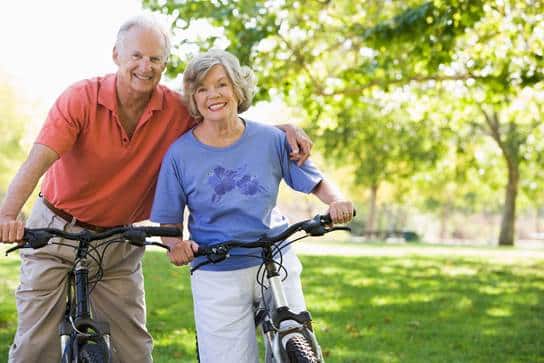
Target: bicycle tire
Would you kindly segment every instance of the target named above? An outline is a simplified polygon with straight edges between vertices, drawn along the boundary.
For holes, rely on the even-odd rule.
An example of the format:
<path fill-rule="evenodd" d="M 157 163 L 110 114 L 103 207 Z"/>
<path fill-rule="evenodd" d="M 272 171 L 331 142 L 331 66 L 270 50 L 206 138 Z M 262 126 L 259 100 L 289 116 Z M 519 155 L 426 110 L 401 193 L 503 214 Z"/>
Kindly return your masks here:
<path fill-rule="evenodd" d="M 320 361 L 313 350 L 311 344 L 306 337 L 301 334 L 294 334 L 286 343 L 285 350 L 289 363 L 319 363 Z"/>
<path fill-rule="evenodd" d="M 79 361 L 83 363 L 109 363 L 108 355 L 109 357 L 107 346 L 103 342 L 101 343 L 91 344 L 87 343 L 80 348 L 79 355 Z"/>

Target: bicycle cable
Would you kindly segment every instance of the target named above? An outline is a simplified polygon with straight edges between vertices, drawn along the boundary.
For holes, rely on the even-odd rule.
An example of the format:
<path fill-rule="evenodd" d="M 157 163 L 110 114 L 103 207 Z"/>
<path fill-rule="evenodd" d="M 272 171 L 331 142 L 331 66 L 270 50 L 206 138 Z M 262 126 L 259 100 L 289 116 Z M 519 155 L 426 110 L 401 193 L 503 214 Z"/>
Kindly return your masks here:
<path fill-rule="evenodd" d="M 88 256 L 97 264 L 98 268 L 96 275 L 95 273 L 95 278 L 97 278 L 97 276 L 101 276 L 103 275 L 103 271 L 100 260 L 97 256 L 93 255 L 93 252 L 97 255 L 99 256 L 99 252 L 95 246 L 89 245 L 89 251 L 87 251 L 87 256 Z M 67 247 L 70 247 L 74 249 L 75 249 L 79 248 L 71 244 L 58 242 L 51 242 L 51 245 L 55 245 Z M 73 274 L 74 273 L 76 264 L 80 259 L 75 257 L 74 262 L 71 270 Z M 92 286 L 89 290 L 89 295 L 94 287 L 94 286 Z M 89 283 L 89 285 L 92 281 L 92 279 Z"/>
<path fill-rule="evenodd" d="M 283 263 L 283 255 L 282 250 L 295 242 L 300 240 L 309 236 L 309 234 L 305 235 L 290 241 L 285 241 L 279 245 L 273 245 L 274 250 L 272 253 L 273 258 L 279 254 L 279 261 L 272 259 L 272 262 L 278 266 L 278 272 L 281 276 L 281 271 L 283 270 L 286 276 L 282 278 L 282 282 L 286 280 L 289 274 L 287 269 Z M 263 306 L 266 312 L 270 312 L 267 300 L 265 294 L 265 290 L 269 288 L 265 284 L 265 277 L 266 273 L 264 261 L 260 266 L 257 275 L 256 279 L 261 289 L 261 295 Z M 271 320 L 272 327 L 275 331 L 279 328 L 275 326 L 273 321 Z"/>
<path fill-rule="evenodd" d="M 99 245 L 95 246 L 89 245 L 90 249 L 87 254 L 95 263 L 97 267 L 97 270 L 93 278 L 88 280 L 89 289 L 88 294 L 90 295 L 98 283 L 102 278 L 104 274 L 103 265 L 102 267 L 103 257 L 103 253 L 101 256 L 99 249 Z"/>
<path fill-rule="evenodd" d="M 96 272 L 92 278 L 88 280 L 89 289 L 88 294 L 90 295 L 98 283 L 102 278 L 104 274 L 104 270 L 102 265 L 103 261 L 106 251 L 110 244 L 121 242 L 125 241 L 122 239 L 116 238 L 111 240 L 107 240 L 95 246 L 91 244 L 88 245 L 89 250 L 88 250 L 86 255 L 95 262 L 97 268 Z M 59 246 L 70 247 L 76 250 L 78 247 L 71 244 L 58 242 L 53 242 L 50 244 Z M 80 259 L 75 257 L 74 262 L 72 269 L 72 273 L 76 272 L 75 271 L 75 266 Z M 104 245 L 105 246 L 101 253 L 98 248 Z"/>
<path fill-rule="evenodd" d="M 267 272 L 265 266 L 268 261 L 264 261 L 259 267 L 256 278 L 256 283 L 260 286 L 261 292 L 261 297 L 264 310 L 268 313 L 269 311 L 269 305 L 267 300 L 266 291 L 268 288 L 265 283 L 266 276 Z M 278 246 L 274 244 L 272 255 L 272 263 L 278 266 L 278 274 L 282 274 L 283 269 L 284 275 L 282 281 L 286 280 L 288 276 L 288 272 L 286 268 L 283 263 L 283 258 L 282 249 Z M 274 330 L 278 330 L 271 319 L 271 323 Z M 276 261 L 273 257 L 279 255 L 279 261 Z"/>
<path fill-rule="evenodd" d="M 125 239 L 117 237 L 116 238 L 103 241 L 95 246 L 93 248 L 98 256 L 98 260 L 93 258 L 97 265 L 97 271 L 95 274 L 93 279 L 89 281 L 89 294 L 92 292 L 100 280 L 103 278 L 104 274 L 103 262 L 107 250 L 112 244 L 125 242 Z M 100 253 L 99 248 L 103 246 L 104 246 Z"/>
<path fill-rule="evenodd" d="M 290 241 L 289 241 L 281 246 L 278 247 L 278 249 L 283 250 L 283 249 L 300 240 L 306 238 L 310 236 L 310 234 L 307 234 Z"/>

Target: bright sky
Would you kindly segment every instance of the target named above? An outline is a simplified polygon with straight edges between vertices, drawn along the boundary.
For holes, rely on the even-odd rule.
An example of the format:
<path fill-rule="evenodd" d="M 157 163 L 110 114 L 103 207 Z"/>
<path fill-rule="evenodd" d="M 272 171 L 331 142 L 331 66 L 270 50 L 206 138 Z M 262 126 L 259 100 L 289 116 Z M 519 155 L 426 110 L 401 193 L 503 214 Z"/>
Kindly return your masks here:
<path fill-rule="evenodd" d="M 96 76 L 115 71 L 115 66 L 111 59 L 111 52 L 118 28 L 124 20 L 141 12 L 140 0 L 55 0 L 45 1 L 41 0 L 19 1 L 8 0 L 0 2 L 0 42 L 2 51 L 0 58 L 0 72 L 7 74 L 21 94 L 28 99 L 42 103 L 48 108 L 61 91 L 74 82 L 84 78 Z"/>
<path fill-rule="evenodd" d="M 112 49 L 118 28 L 126 19 L 143 12 L 140 0 L 31 0 L 27 1 L 4 0 L 0 1 L 0 73 L 7 74 L 17 92 L 31 104 L 32 124 L 29 137 L 30 141 L 43 121 L 46 113 L 60 93 L 71 84 L 82 79 L 115 72 L 116 68 L 111 58 Z M 282 107 L 278 102 L 251 108 L 245 116 L 265 122 L 280 123 L 287 122 L 288 115 L 278 110 Z"/>

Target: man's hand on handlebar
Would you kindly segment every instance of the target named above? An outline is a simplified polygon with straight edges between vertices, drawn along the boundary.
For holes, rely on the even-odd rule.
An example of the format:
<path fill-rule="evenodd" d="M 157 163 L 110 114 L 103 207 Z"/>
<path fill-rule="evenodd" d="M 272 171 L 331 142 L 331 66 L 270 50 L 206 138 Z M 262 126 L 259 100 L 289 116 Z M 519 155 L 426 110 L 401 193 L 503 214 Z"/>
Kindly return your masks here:
<path fill-rule="evenodd" d="M 170 249 L 167 254 L 169 257 L 171 263 L 177 266 L 181 266 L 187 264 L 192 261 L 194 257 L 194 253 L 198 251 L 198 244 L 191 240 L 183 240 L 179 238 L 173 238 L 163 237 L 162 240 L 164 244 L 168 245 Z"/>
<path fill-rule="evenodd" d="M 24 232 L 24 223 L 12 217 L 0 216 L 0 242 L 9 243 L 19 242 L 22 240 Z"/>

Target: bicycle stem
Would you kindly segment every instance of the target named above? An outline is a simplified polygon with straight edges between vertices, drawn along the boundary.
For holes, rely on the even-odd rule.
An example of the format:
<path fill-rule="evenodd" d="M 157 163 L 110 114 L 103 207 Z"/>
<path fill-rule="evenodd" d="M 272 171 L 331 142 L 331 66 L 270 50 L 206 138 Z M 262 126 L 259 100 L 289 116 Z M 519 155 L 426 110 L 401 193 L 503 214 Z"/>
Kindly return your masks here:
<path fill-rule="evenodd" d="M 75 267 L 75 280 L 76 302 L 76 320 L 90 318 L 90 314 L 88 300 L 88 271 L 87 256 L 89 241 L 85 240 L 82 240 L 77 251 L 77 259 Z"/>

